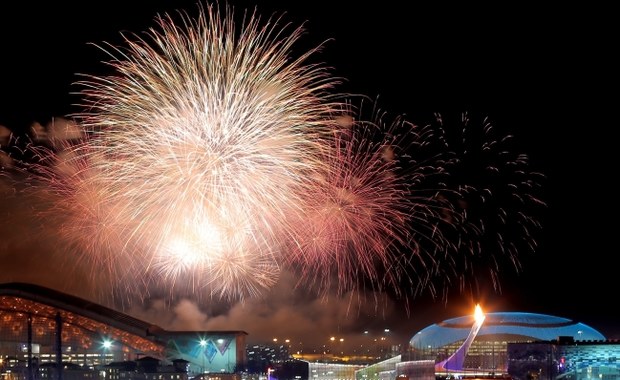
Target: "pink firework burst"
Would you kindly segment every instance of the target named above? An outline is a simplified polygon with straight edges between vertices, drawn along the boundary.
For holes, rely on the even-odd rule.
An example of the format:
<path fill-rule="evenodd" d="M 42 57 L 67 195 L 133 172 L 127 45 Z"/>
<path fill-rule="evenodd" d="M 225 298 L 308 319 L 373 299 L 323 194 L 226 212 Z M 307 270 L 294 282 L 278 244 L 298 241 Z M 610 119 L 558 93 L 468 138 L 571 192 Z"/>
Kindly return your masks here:
<path fill-rule="evenodd" d="M 301 276 L 299 282 L 305 286 L 313 286 L 323 293 L 336 287 L 338 294 L 369 285 L 377 290 L 397 284 L 400 276 L 405 274 L 402 260 L 403 250 L 408 243 L 411 201 L 408 195 L 408 185 L 405 178 L 399 175 L 398 142 L 396 138 L 382 122 L 376 123 L 355 121 L 350 111 L 337 119 L 340 128 L 335 131 L 331 148 L 325 155 L 325 171 L 313 178 L 312 188 L 307 191 L 300 219 L 293 223 L 290 250 L 285 262 L 297 269 Z"/>

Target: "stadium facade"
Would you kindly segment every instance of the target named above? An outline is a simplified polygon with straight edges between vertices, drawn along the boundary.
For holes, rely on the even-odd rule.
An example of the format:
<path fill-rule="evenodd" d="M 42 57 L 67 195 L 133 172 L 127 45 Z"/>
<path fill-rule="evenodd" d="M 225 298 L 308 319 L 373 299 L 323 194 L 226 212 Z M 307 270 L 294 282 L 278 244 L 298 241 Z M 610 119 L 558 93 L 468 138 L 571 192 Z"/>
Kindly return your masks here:
<path fill-rule="evenodd" d="M 0 284 L 0 380 L 34 380 L 52 376 L 49 371 L 54 370 L 54 378 L 67 377 L 73 368 L 91 372 L 72 375 L 78 378 L 99 378 L 107 373 L 110 378 L 130 363 L 134 363 L 138 368 L 127 373 L 141 373 L 145 379 L 149 372 L 170 373 L 171 380 L 197 376 L 222 379 L 233 378 L 246 363 L 246 331 L 169 331 L 91 302 L 43 287 L 31 284 L 17 283 Z"/>

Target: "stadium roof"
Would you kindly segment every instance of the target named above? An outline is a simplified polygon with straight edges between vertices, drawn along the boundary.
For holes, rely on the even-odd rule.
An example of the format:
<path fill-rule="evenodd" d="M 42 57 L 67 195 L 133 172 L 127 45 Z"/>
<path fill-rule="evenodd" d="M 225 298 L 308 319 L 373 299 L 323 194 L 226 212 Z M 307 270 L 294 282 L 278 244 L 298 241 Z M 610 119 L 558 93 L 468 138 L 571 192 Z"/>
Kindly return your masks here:
<path fill-rule="evenodd" d="M 95 303 L 73 296 L 34 284 L 13 282 L 9 283 L 0 284 L 0 300 L 4 298 L 4 303 L 7 303 L 6 296 L 18 297 L 68 311 L 75 314 L 98 321 L 134 334 L 145 337 L 151 335 L 151 331 L 158 331 L 163 330 L 159 327 L 145 322 Z"/>
<path fill-rule="evenodd" d="M 517 341 L 529 340 L 548 341 L 554 340 L 564 336 L 572 337 L 577 340 L 593 340 L 597 341 L 606 340 L 605 336 L 593 328 L 585 324 L 568 319 L 549 315 L 523 312 L 498 312 L 494 313 L 485 313 L 485 320 L 477 335 L 477 339 L 484 339 L 494 335 L 511 336 Z M 470 315 L 446 320 L 440 323 L 431 325 L 421 330 L 410 339 L 410 346 L 414 348 L 436 348 L 466 339 L 474 322 L 474 316 Z"/>
<path fill-rule="evenodd" d="M 125 314 L 87 300 L 35 284 L 13 282 L 0 284 L 0 310 L 3 306 L 12 309 L 16 308 L 7 297 L 16 297 L 47 305 L 51 307 L 64 310 L 80 316 L 94 320 L 133 334 L 144 337 L 152 337 L 179 336 L 199 333 L 211 335 L 220 334 L 228 335 L 233 334 L 249 335 L 244 331 L 172 331 L 166 330 L 159 326 L 145 322 Z M 44 311 L 38 308 L 37 312 L 40 316 Z M 46 317 L 54 318 L 53 314 Z"/>

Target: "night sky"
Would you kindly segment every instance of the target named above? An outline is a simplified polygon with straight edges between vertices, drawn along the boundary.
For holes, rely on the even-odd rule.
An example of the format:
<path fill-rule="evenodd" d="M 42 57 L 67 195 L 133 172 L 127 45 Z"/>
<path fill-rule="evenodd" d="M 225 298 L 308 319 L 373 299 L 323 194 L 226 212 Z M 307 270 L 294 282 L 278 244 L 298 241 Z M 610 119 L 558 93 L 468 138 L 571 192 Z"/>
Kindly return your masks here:
<path fill-rule="evenodd" d="M 431 119 L 434 113 L 457 115 L 465 111 L 477 117 L 487 116 L 498 130 L 515 136 L 516 148 L 529 156 L 531 168 L 545 174 L 543 199 L 548 206 L 541 216 L 542 229 L 536 253 L 521 256 L 522 271 L 504 271 L 501 293 L 482 288 L 477 296 L 487 311 L 524 311 L 549 314 L 578 320 L 600 330 L 607 338 L 620 338 L 620 313 L 615 305 L 619 289 L 615 242 L 618 210 L 613 174 L 617 171 L 613 129 L 617 119 L 611 65 L 610 24 L 604 21 L 610 9 L 546 9 L 520 4 L 508 9 L 457 7 L 429 7 L 401 1 L 359 2 L 316 1 L 312 2 L 254 1 L 230 1 L 237 11 L 256 6 L 259 15 L 283 14 L 294 26 L 305 22 L 306 34 L 301 40 L 301 49 L 327 41 L 318 57 L 338 75 L 346 79 L 343 90 L 377 99 L 381 108 L 393 116 L 404 115 L 413 122 Z M 120 31 L 140 32 L 154 25 L 153 18 L 159 13 L 183 9 L 191 13 L 196 11 L 196 1 L 150 1 L 146 4 L 115 0 L 104 2 L 79 2 L 59 1 L 42 6 L 32 2 L 1 3 L 0 10 L 0 124 L 14 131 L 26 129 L 35 120 L 44 125 L 49 119 L 73 113 L 75 73 L 102 73 L 104 54 L 88 43 L 120 42 Z M 413 301 L 408 319 L 397 304 L 392 312 L 380 313 L 372 320 L 348 325 L 381 329 L 387 327 L 406 338 L 428 324 L 473 312 L 474 301 L 471 295 L 452 292 L 448 299 L 432 299 L 427 295 Z M 18 259 L 0 243 L 0 280 L 31 279 L 46 266 L 25 264 L 8 276 L 2 269 Z M 240 322 L 232 326 L 210 319 L 209 328 L 225 327 L 248 331 L 252 337 L 269 328 L 269 318 L 253 318 L 241 309 L 234 312 Z M 154 319 L 167 327 L 187 326 L 170 318 L 156 319 L 165 313 L 155 305 L 149 312 L 133 310 L 134 315 Z M 337 333 L 326 317 L 313 316 L 309 310 L 298 322 L 315 320 L 326 336 Z M 17 218 L 15 211 L 3 212 L 2 236 L 9 236 Z M 184 308 L 200 315 L 191 328 L 205 327 L 207 316 L 187 303 L 175 310 L 179 316 Z M 324 307 L 336 315 L 342 316 L 342 306 Z M 274 321 L 287 320 L 284 307 Z M 296 304 L 298 309 L 312 308 Z"/>

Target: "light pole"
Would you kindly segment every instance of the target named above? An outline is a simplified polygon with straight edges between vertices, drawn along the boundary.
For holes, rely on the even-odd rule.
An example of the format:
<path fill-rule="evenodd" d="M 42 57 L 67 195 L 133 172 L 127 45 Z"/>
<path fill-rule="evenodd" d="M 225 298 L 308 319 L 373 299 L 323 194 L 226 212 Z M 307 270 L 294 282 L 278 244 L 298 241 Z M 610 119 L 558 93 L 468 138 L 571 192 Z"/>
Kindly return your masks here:
<path fill-rule="evenodd" d="M 102 344 L 103 350 L 103 357 L 102 364 L 105 365 L 106 365 L 107 358 L 107 354 L 111 348 L 112 346 L 112 342 L 109 340 L 105 339 Z"/>
<path fill-rule="evenodd" d="M 285 339 L 286 346 L 286 355 L 287 359 L 290 359 L 291 357 L 291 350 L 290 339 Z"/>
<path fill-rule="evenodd" d="M 207 342 L 203 337 L 199 342 L 199 344 L 201 347 L 201 352 L 200 350 L 201 358 L 201 373 L 204 374 L 205 372 L 205 353 Z"/>
<path fill-rule="evenodd" d="M 389 339 L 391 334 L 390 333 L 390 329 L 385 327 L 384 332 L 384 342 L 385 350 L 384 357 L 389 358 L 392 354 L 391 339 Z"/>

